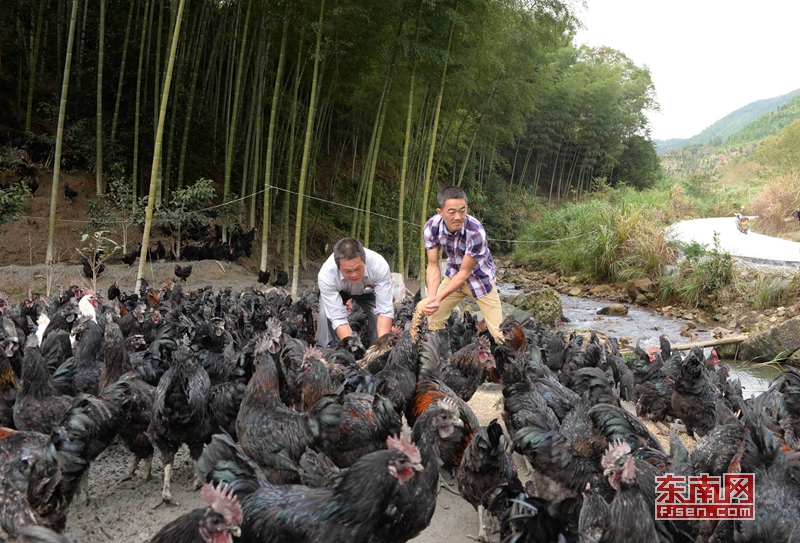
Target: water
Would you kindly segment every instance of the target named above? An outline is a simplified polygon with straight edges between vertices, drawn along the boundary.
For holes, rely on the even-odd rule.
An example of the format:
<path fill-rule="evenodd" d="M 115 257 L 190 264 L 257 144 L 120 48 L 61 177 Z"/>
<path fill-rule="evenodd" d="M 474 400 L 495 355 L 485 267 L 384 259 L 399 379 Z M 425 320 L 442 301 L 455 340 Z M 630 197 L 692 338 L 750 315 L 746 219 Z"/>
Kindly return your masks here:
<path fill-rule="evenodd" d="M 593 329 L 612 337 L 629 339 L 632 346 L 638 341 L 642 348 L 659 345 L 659 336 L 665 334 L 672 344 L 676 344 L 713 339 L 710 327 L 700 325 L 691 332 L 698 336 L 694 340 L 680 336 L 681 329 L 685 322 L 681 319 L 672 319 L 645 309 L 627 304 L 629 311 L 625 317 L 597 315 L 597 310 L 613 303 L 584 298 L 561 295 L 564 316 L 569 320 L 567 327 L 577 329 Z M 768 388 L 770 379 L 778 372 L 775 368 L 762 365 L 755 365 L 740 361 L 724 360 L 731 367 L 731 377 L 738 377 L 742 384 L 744 398 L 762 392 Z M 498 291 L 501 296 L 511 296 L 523 292 L 508 284 L 498 284 Z M 712 350 L 707 348 L 706 355 Z"/>

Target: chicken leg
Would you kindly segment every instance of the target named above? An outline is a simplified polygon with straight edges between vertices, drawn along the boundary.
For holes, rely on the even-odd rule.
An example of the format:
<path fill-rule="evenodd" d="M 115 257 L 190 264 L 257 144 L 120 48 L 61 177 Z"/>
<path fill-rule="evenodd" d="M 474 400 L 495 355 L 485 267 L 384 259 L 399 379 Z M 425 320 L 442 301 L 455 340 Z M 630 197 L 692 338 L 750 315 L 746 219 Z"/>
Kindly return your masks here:
<path fill-rule="evenodd" d="M 168 503 L 175 503 L 172 499 L 171 492 L 171 488 L 170 484 L 172 468 L 172 463 L 168 463 L 164 465 L 164 481 L 162 493 L 162 501 Z"/>
<path fill-rule="evenodd" d="M 485 509 L 482 505 L 478 505 L 479 527 L 479 532 L 477 536 L 467 534 L 467 537 L 476 541 L 487 543 L 490 541 L 486 532 L 486 527 L 484 519 L 484 515 Z"/>

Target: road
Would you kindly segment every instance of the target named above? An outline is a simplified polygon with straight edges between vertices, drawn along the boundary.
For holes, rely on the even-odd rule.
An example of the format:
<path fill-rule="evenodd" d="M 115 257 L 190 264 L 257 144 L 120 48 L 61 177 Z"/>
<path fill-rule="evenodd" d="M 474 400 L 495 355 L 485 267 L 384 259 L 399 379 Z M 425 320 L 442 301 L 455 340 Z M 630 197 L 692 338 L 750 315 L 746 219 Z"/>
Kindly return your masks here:
<path fill-rule="evenodd" d="M 800 243 L 790 241 L 754 233 L 751 228 L 749 234 L 742 234 L 736 229 L 735 218 L 731 217 L 699 219 L 680 222 L 673 225 L 669 228 L 673 236 L 681 241 L 689 243 L 693 240 L 712 247 L 714 232 L 719 232 L 720 247 L 732 255 L 751 262 L 759 263 L 800 267 Z"/>

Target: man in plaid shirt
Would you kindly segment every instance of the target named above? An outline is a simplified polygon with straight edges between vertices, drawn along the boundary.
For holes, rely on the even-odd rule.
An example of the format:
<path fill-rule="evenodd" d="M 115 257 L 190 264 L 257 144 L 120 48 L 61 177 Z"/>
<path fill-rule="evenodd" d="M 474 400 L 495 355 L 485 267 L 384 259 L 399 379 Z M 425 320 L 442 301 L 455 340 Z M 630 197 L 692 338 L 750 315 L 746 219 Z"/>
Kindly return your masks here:
<path fill-rule="evenodd" d="M 487 327 L 497 343 L 504 343 L 503 335 L 499 329 L 502 319 L 501 303 L 495 285 L 496 269 L 487 242 L 486 232 L 478 220 L 467 214 L 467 200 L 465 192 L 459 187 L 449 186 L 442 189 L 437 196 L 437 213 L 425 223 L 424 242 L 428 259 L 426 278 L 428 297 L 422 301 L 430 330 L 443 329 L 452 309 L 466 296 L 474 299 L 482 312 Z M 440 249 L 444 249 L 447 256 L 447 267 L 442 279 L 439 265 Z"/>

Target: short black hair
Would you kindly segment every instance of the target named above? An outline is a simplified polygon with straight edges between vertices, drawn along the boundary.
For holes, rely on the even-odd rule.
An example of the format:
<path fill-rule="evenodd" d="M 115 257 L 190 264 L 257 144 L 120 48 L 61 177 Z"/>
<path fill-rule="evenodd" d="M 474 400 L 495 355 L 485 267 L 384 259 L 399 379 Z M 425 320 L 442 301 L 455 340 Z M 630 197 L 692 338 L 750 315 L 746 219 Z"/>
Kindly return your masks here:
<path fill-rule="evenodd" d="M 333 253 L 335 262 L 338 268 L 341 260 L 350 260 L 356 258 L 361 258 L 366 264 L 366 254 L 363 246 L 356 238 L 348 237 L 338 241 L 334 247 Z"/>
<path fill-rule="evenodd" d="M 463 199 L 467 203 L 467 198 L 465 192 L 459 187 L 452 185 L 444 187 L 440 190 L 437 196 L 437 203 L 439 208 L 443 209 L 447 200 L 452 199 Z"/>

